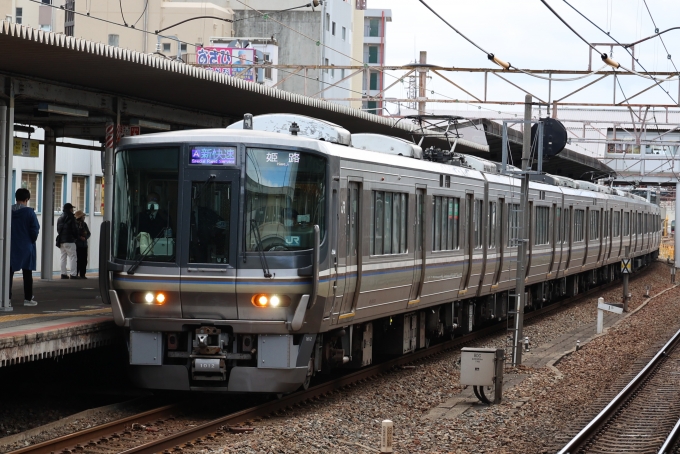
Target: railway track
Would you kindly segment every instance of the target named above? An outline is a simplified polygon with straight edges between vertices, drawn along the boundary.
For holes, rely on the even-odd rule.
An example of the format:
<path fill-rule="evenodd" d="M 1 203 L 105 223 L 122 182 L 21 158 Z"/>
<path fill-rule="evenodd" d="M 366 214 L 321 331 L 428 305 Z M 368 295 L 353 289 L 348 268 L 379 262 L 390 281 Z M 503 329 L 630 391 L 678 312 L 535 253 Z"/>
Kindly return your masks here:
<path fill-rule="evenodd" d="M 299 392 L 259 405 L 239 410 L 206 422 L 186 425 L 174 417 L 183 410 L 179 404 L 165 406 L 116 421 L 26 447 L 12 452 L 14 454 L 42 454 L 79 452 L 104 453 L 117 452 L 126 454 L 139 453 L 172 452 L 199 445 L 219 444 L 219 438 L 229 431 L 245 431 L 249 429 L 237 425 L 251 420 L 264 417 L 320 399 L 339 390 L 376 378 L 396 368 L 431 357 L 468 344 L 505 330 L 505 321 L 464 336 L 348 374 Z M 586 292 L 525 314 L 525 320 L 529 320 L 578 302 L 596 293 L 617 284 L 616 280 Z"/>
<path fill-rule="evenodd" d="M 677 453 L 678 425 L 672 426 L 680 417 L 680 351 L 676 348 L 680 342 L 679 330 L 624 388 L 573 438 L 557 453 L 559 454 L 596 453 Z M 664 438 L 669 434 L 673 435 L 664 442 Z"/>

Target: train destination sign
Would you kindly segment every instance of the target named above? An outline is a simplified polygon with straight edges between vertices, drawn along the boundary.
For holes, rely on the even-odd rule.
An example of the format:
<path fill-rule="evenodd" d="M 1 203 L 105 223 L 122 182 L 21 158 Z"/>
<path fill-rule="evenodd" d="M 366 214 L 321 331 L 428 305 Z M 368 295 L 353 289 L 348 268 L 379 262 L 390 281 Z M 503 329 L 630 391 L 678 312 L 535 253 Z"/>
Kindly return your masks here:
<path fill-rule="evenodd" d="M 193 147 L 191 150 L 191 156 L 190 165 L 236 165 L 236 160 L 235 154 L 236 150 L 235 147 Z"/>

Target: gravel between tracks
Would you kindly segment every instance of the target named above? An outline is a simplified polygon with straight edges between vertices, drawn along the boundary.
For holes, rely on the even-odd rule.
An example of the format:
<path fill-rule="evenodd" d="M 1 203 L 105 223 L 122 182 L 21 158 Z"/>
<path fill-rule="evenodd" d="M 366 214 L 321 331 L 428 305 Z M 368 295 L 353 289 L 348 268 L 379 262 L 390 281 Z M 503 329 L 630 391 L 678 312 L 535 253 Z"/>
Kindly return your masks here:
<path fill-rule="evenodd" d="M 680 288 L 674 288 L 651 301 L 637 313 L 623 320 L 605 335 L 594 339 L 578 351 L 567 356 L 556 366 L 562 374 L 561 378 L 550 368 L 521 368 L 521 373 L 528 375 L 520 384 L 505 391 L 503 404 L 496 406 L 478 407 L 453 419 L 430 420 L 424 417 L 431 409 L 460 393 L 459 372 L 455 365 L 460 351 L 444 354 L 418 364 L 415 368 L 396 371 L 374 381 L 341 391 L 319 402 L 267 419 L 254 422 L 255 432 L 250 434 L 234 434 L 222 437 L 220 446 L 183 452 L 222 453 L 363 453 L 378 452 L 381 420 L 392 419 L 395 426 L 395 453 L 548 453 L 554 448 L 555 436 L 589 404 L 600 389 L 604 389 L 632 365 L 636 358 L 653 344 L 667 338 L 680 327 Z M 602 295 L 606 301 L 619 301 L 620 286 L 593 295 L 554 314 L 529 323 L 524 329 L 534 348 L 584 324 L 594 323 L 596 316 L 595 299 Z M 645 302 L 645 286 L 651 285 L 651 296 L 670 286 L 667 265 L 657 262 L 631 279 L 631 311 Z M 500 335 L 482 346 L 502 346 L 505 335 Z M 526 401 L 519 409 L 516 403 Z"/>

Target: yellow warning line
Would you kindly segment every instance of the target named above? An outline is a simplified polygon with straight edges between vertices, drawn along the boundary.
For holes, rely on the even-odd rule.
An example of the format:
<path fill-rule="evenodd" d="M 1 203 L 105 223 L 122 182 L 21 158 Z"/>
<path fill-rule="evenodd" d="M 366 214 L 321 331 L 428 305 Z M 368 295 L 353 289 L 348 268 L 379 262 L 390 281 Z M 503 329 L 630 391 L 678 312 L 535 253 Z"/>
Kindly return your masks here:
<path fill-rule="evenodd" d="M 18 314 L 14 315 L 0 316 L 0 323 L 34 318 L 49 317 L 62 317 L 83 316 L 87 315 L 110 314 L 112 309 L 108 308 L 101 308 L 103 309 L 98 309 L 79 311 L 65 311 L 37 314 Z"/>

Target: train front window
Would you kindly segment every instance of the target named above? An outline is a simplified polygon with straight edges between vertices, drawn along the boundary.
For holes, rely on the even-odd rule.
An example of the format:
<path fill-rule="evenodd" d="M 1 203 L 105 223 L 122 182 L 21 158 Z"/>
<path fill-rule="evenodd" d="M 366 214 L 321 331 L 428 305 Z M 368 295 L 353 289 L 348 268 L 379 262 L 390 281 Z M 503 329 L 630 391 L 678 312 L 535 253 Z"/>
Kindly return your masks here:
<path fill-rule="evenodd" d="M 246 251 L 258 251 L 258 241 L 265 251 L 285 251 L 309 249 L 313 247 L 313 226 L 319 225 L 322 240 L 325 234 L 325 212 L 326 162 L 324 158 L 304 152 L 251 148 L 247 150 L 246 167 Z"/>
<path fill-rule="evenodd" d="M 126 260 L 140 260 L 159 262 L 175 261 L 175 248 L 179 171 L 179 148 L 165 148 L 125 150 L 116 154 L 114 185 L 114 203 L 112 220 L 113 254 L 116 258 Z"/>

